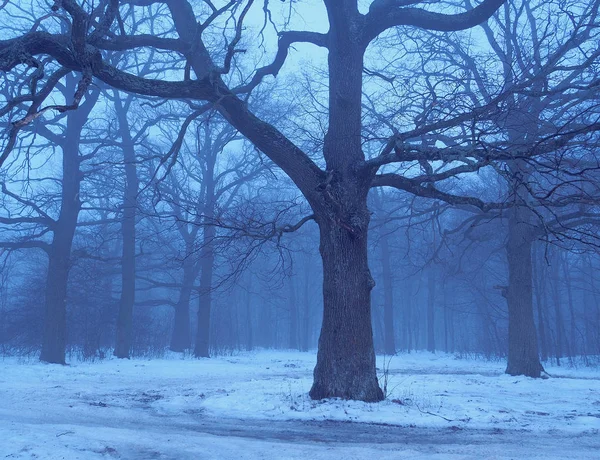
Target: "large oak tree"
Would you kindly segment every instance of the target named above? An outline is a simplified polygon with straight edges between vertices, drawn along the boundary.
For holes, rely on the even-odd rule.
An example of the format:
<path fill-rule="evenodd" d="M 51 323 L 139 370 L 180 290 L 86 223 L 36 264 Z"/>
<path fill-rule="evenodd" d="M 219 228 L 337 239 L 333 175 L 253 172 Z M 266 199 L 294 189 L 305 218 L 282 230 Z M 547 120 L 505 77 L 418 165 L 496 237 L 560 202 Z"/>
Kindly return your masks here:
<path fill-rule="evenodd" d="M 13 38 L 0 41 L 0 69 L 31 83 L 8 106 L 14 122 L 0 153 L 0 166 L 13 148 L 20 130 L 49 110 L 74 111 L 96 80 L 116 89 L 145 96 L 188 101 L 193 110 L 201 110 L 198 101 L 215 110 L 289 176 L 309 203 L 320 231 L 320 249 L 323 266 L 324 316 L 311 396 L 315 398 L 337 397 L 375 402 L 383 397 L 377 381 L 371 324 L 370 294 L 374 284 L 367 261 L 367 238 L 370 216 L 366 197 L 373 186 L 389 186 L 434 199 L 487 209 L 491 206 L 471 197 L 451 196 L 432 185 L 457 173 L 474 171 L 495 158 L 506 158 L 506 150 L 469 145 L 454 149 L 454 161 L 464 164 L 426 178 L 395 173 L 388 165 L 403 162 L 443 160 L 447 151 L 430 144 L 424 150 L 409 142 L 433 131 L 494 112 L 505 97 L 497 94 L 488 105 L 468 108 L 453 118 L 391 136 L 381 154 L 368 159 L 363 150 L 363 118 L 364 60 L 368 47 L 380 36 L 393 28 L 401 34 L 410 27 L 445 32 L 469 29 L 489 19 L 505 0 L 484 0 L 474 7 L 462 9 L 448 7 L 447 13 L 431 9 L 431 2 L 411 0 L 374 0 L 363 13 L 356 0 L 323 0 L 330 29 L 326 33 L 292 30 L 280 31 L 275 57 L 271 63 L 240 78 L 233 76 L 242 71 L 234 64 L 238 54 L 244 50 L 244 20 L 254 6 L 254 0 L 233 0 L 216 5 L 209 1 L 167 0 L 104 0 L 94 7 L 71 0 L 56 0 L 50 11 L 38 11 L 29 31 L 15 31 Z M 290 50 L 299 42 L 326 49 L 328 90 L 327 127 L 322 142 L 322 159 L 316 160 L 274 126 L 259 117 L 248 108 L 247 100 L 267 76 L 276 76 L 285 64 Z M 149 78 L 115 66 L 110 56 L 127 51 L 148 57 L 150 48 L 173 60 L 171 71 Z M 82 76 L 72 104 L 64 106 L 43 105 L 57 79 L 51 76 L 66 70 Z M 162 28 L 155 32 L 142 26 L 144 15 L 161 15 Z M 123 20 L 124 10 L 139 9 L 135 25 Z M 269 1 L 262 5 L 268 22 Z M 215 30 L 225 37 L 221 42 L 215 39 Z"/>

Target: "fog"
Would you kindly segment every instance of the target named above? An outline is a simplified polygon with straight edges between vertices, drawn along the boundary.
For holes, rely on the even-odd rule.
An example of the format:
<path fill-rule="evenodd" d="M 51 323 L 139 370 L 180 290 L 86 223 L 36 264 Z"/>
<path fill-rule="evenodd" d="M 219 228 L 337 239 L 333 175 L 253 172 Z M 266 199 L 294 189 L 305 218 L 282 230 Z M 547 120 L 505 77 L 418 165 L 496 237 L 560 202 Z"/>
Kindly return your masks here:
<path fill-rule="evenodd" d="M 243 380 L 257 372 L 265 379 L 307 379 L 308 388 L 290 389 L 288 406 L 308 414 L 313 400 L 333 405 L 324 420 L 337 420 L 335 401 L 409 406 L 465 429 L 490 429 L 488 421 L 476 421 L 476 407 L 467 417 L 423 407 L 401 382 L 391 387 L 390 374 L 429 375 L 444 392 L 445 365 L 459 376 L 480 365 L 489 379 L 512 378 L 531 386 L 538 405 L 570 387 L 539 387 L 555 377 L 578 379 L 596 379 L 600 355 L 599 157 L 600 97 L 599 1 L 374 1 L 128 0 L 33 2 L 8 0 L 0 5 L 0 355 L 16 373 L 5 390 L 13 395 L 5 411 L 17 413 L 20 375 L 46 368 L 60 387 L 72 377 L 65 363 L 91 382 L 103 373 L 76 366 L 103 366 L 109 373 L 152 360 L 153 369 L 190 376 L 188 369 L 205 369 L 207 380 L 190 382 L 217 419 L 263 417 L 261 408 L 242 413 L 219 412 L 220 365 L 240 369 L 241 386 L 265 407 L 278 398 Z M 580 412 L 589 404 L 587 430 L 597 430 L 592 395 L 582 397 Z M 124 458 L 148 458 L 138 448 L 113 447 Z M 168 458 L 198 458 L 192 450 L 167 453 Z M 112 384 L 119 395 L 134 382 L 116 379 Z M 157 411 L 189 394 L 170 393 Z M 500 394 L 511 393 L 501 380 L 489 380 Z M 73 455 L 61 445 L 42 455 Z M 383 414 L 381 419 L 357 419 L 366 425 L 391 422 Z M 98 455 L 113 454 L 101 439 Z M 559 430 L 534 419 L 533 426 Z M 453 368 L 452 359 L 472 363 Z M 480 457 L 497 451 L 466 452 Z"/>

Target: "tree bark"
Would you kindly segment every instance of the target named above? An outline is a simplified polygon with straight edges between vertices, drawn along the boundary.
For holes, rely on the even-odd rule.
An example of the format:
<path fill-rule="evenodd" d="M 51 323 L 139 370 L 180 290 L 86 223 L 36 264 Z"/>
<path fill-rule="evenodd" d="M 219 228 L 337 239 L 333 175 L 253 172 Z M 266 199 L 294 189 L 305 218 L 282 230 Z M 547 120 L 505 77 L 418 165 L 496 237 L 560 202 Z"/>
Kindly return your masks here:
<path fill-rule="evenodd" d="M 295 278 L 290 279 L 289 299 L 290 311 L 289 334 L 289 349 L 298 349 L 298 309 L 296 292 L 295 285 Z"/>
<path fill-rule="evenodd" d="M 137 197 L 139 186 L 137 174 L 135 149 L 129 128 L 127 113 L 117 95 L 115 99 L 115 106 L 119 122 L 120 134 L 122 141 L 122 147 L 126 180 L 123 205 L 122 232 L 122 283 L 117 324 L 116 341 L 114 355 L 119 358 L 129 358 L 132 344 L 133 311 L 135 300 L 136 256 L 136 229 Z"/>
<path fill-rule="evenodd" d="M 542 263 L 541 259 L 543 258 L 539 250 L 534 250 L 535 257 L 533 261 L 533 280 L 535 284 L 535 293 L 536 303 L 538 322 L 539 338 L 541 358 L 541 362 L 547 362 L 548 356 L 546 334 L 543 310 L 544 310 L 545 290 L 545 284 L 542 269 Z"/>
<path fill-rule="evenodd" d="M 506 247 L 508 263 L 509 279 L 506 296 L 508 305 L 509 326 L 508 338 L 509 346 L 506 373 L 512 375 L 523 375 L 531 377 L 540 377 L 543 370 L 539 357 L 536 330 L 534 320 L 533 306 L 532 265 L 532 229 L 530 211 L 524 206 L 515 205 L 511 210 L 508 222 L 508 239 Z"/>
<path fill-rule="evenodd" d="M 568 254 L 566 254 L 562 260 L 563 266 L 563 273 L 566 283 L 570 322 L 570 357 L 571 359 L 575 357 L 578 351 L 576 328 L 576 320 L 572 286 L 571 281 L 571 273 Z"/>
<path fill-rule="evenodd" d="M 394 315 L 393 292 L 393 286 L 389 242 L 389 237 L 384 226 L 383 226 L 381 234 L 382 280 L 383 278 L 384 303 L 384 350 L 387 355 L 395 355 L 396 351 L 395 338 Z"/>
<path fill-rule="evenodd" d="M 344 399 L 356 399 L 366 401 L 378 401 L 383 399 L 383 393 L 379 387 L 376 375 L 370 305 L 370 292 L 374 285 L 367 263 L 367 240 L 366 233 L 355 235 L 336 223 L 320 221 L 321 242 L 320 249 L 323 264 L 324 280 L 323 284 L 324 306 L 324 314 L 313 384 L 310 393 L 311 398 L 318 399 L 337 397 Z"/>
<path fill-rule="evenodd" d="M 65 364 L 65 353 L 67 337 L 66 314 L 67 288 L 70 265 L 70 258 L 71 246 L 76 223 L 69 225 L 73 218 L 65 216 L 73 212 L 60 213 L 64 215 L 64 219 L 59 219 L 50 251 L 45 296 L 45 315 L 42 348 L 40 360 L 45 362 L 57 364 Z"/>
<path fill-rule="evenodd" d="M 202 357 L 206 358 L 210 357 L 209 344 L 210 346 L 210 326 L 212 295 L 212 285 L 214 261 L 214 256 L 213 241 L 216 234 L 214 225 L 205 225 L 203 231 L 203 246 L 201 252 L 200 266 L 201 266 L 198 318 L 196 341 L 194 352 L 194 356 L 198 358 Z"/>
<path fill-rule="evenodd" d="M 555 248 L 553 251 L 553 257 L 551 262 L 552 274 L 552 290 L 555 318 L 555 327 L 556 335 L 555 354 L 556 362 L 560 367 L 560 360 L 563 356 L 563 349 L 565 337 L 564 323 L 563 321 L 561 303 L 561 296 L 559 287 L 560 279 L 559 271 L 560 255 Z"/>
<path fill-rule="evenodd" d="M 367 401 L 383 400 L 383 392 L 378 386 L 371 317 L 371 292 L 374 282 L 369 270 L 367 243 L 370 215 L 367 205 L 367 195 L 375 173 L 360 170 L 365 158 L 362 148 L 362 79 L 365 45 L 357 32 L 365 25 L 352 0 L 334 3 L 326 3 L 331 28 L 328 33 L 329 97 L 329 124 L 323 147 L 328 176 L 319 198 L 312 194 L 307 195 L 320 229 L 320 250 L 323 266 L 323 291 L 324 311 L 313 384 L 309 394 L 314 400 L 333 397 Z"/>
<path fill-rule="evenodd" d="M 302 330 L 301 351 L 307 352 L 309 350 L 310 340 L 310 316 L 311 310 L 309 290 L 310 284 L 310 259 L 308 255 L 304 255 L 304 263 L 303 294 L 304 303 L 302 317 Z"/>
<path fill-rule="evenodd" d="M 170 350 L 176 352 L 183 352 L 191 347 L 190 314 L 189 305 L 194 282 L 196 275 L 193 264 L 191 261 L 192 256 L 191 251 L 185 256 L 183 282 L 180 292 L 178 301 L 175 307 L 174 324 L 170 345 Z"/>
<path fill-rule="evenodd" d="M 90 94 L 78 112 L 71 112 L 67 115 L 66 132 L 62 149 L 63 154 L 62 163 L 62 180 L 61 205 L 59 217 L 54 225 L 52 242 L 49 252 L 49 259 L 45 293 L 45 315 L 41 354 L 40 360 L 48 363 L 65 364 L 65 352 L 67 341 L 67 289 L 71 260 L 71 252 L 73 240 L 81 207 L 80 194 L 80 188 L 82 177 L 80 166 L 79 149 L 82 131 L 87 115 L 94 105 L 98 97 L 98 92 Z M 75 91 L 75 80 L 71 77 L 67 77 L 67 92 Z"/>
<path fill-rule="evenodd" d="M 246 291 L 245 304 L 246 310 L 247 326 L 248 332 L 247 330 L 247 335 L 246 350 L 253 350 L 254 346 L 253 327 L 253 323 L 251 303 L 251 289 L 252 285 L 249 278 L 248 285 Z"/>
<path fill-rule="evenodd" d="M 433 267 L 429 267 L 428 274 L 428 284 L 427 307 L 427 350 L 430 352 L 435 353 L 436 348 L 435 341 L 435 290 L 435 277 Z"/>

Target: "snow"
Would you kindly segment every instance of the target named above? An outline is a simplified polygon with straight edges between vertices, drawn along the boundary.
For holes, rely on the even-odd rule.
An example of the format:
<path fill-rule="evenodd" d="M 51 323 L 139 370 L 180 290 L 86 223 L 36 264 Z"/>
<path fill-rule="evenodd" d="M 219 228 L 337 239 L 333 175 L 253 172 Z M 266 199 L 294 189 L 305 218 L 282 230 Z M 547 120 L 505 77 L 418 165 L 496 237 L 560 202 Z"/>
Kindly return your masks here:
<path fill-rule="evenodd" d="M 376 404 L 340 400 L 312 401 L 308 396 L 316 357 L 314 353 L 262 351 L 203 360 L 183 359 L 176 355 L 162 360 L 107 360 L 96 363 L 74 363 L 69 366 L 46 365 L 33 360 L 6 359 L 0 362 L 0 458 L 94 459 L 99 458 L 189 458 L 214 459 L 299 458 L 347 459 L 380 458 L 600 458 L 600 370 L 582 368 L 546 367 L 552 378 L 541 380 L 503 375 L 504 363 L 458 358 L 451 355 L 423 353 L 402 354 L 391 358 L 378 357 L 381 385 L 387 379 L 388 399 Z"/>

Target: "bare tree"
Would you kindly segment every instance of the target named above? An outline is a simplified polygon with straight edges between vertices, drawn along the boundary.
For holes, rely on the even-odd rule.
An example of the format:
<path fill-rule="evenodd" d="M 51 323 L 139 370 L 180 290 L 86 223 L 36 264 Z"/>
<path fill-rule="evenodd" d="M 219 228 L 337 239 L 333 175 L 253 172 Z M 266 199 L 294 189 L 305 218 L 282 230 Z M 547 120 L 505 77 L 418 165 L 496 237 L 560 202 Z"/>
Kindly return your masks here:
<path fill-rule="evenodd" d="M 406 30 L 423 29 L 448 32 L 471 28 L 485 21 L 505 2 L 501 0 L 485 0 L 475 7 L 463 9 L 449 7 L 450 14 L 440 13 L 428 3 L 394 0 L 374 0 L 366 13 L 361 13 L 355 0 L 323 1 L 330 27 L 326 32 L 280 30 L 277 52 L 272 63 L 240 78 L 232 72 L 232 61 L 242 59 L 239 46 L 244 31 L 243 24 L 254 1 L 233 1 L 218 9 L 210 1 L 203 12 L 185 0 L 119 2 L 115 0 L 104 1 L 92 11 L 71 0 L 63 0 L 52 5 L 53 11 L 68 13 L 69 31 L 62 34 L 55 26 L 55 16 L 36 11 L 38 20 L 30 30 L 14 33 L 13 37 L 0 42 L 0 70 L 7 72 L 25 66 L 27 70 L 22 79 L 37 80 L 42 65 L 37 57 L 48 56 L 67 69 L 81 73 L 82 79 L 74 95 L 74 102 L 60 110 L 75 110 L 94 78 L 122 91 L 160 98 L 203 101 L 220 112 L 231 124 L 289 176 L 310 204 L 320 230 L 320 246 L 324 272 L 324 316 L 311 396 L 316 399 L 332 397 L 377 401 L 383 397 L 376 378 L 369 294 L 374 285 L 367 262 L 367 237 L 370 215 L 367 205 L 367 193 L 372 186 L 390 186 L 426 197 L 486 210 L 505 207 L 502 203 L 490 204 L 473 197 L 454 195 L 432 185 L 462 173 L 474 172 L 493 161 L 500 162 L 524 155 L 535 157 L 561 146 L 583 133 L 579 123 L 571 124 L 536 143 L 534 149 L 514 149 L 514 142 L 499 145 L 493 132 L 484 140 L 452 141 L 443 148 L 422 140 L 424 136 L 438 135 L 446 129 L 476 122 L 485 125 L 496 117 L 501 106 L 518 91 L 531 91 L 531 85 L 503 87 L 488 103 L 461 105 L 452 113 L 435 112 L 439 118 L 424 117 L 427 123 L 405 132 L 393 131 L 380 155 L 368 160 L 362 150 L 363 118 L 362 96 L 365 53 L 371 44 L 392 29 L 404 36 Z M 246 100 L 267 75 L 276 75 L 282 68 L 293 44 L 306 43 L 327 49 L 328 125 L 322 143 L 322 158 L 315 161 L 273 125 L 257 117 L 248 107 Z M 161 49 L 172 56 L 180 70 L 170 75 L 173 79 L 143 77 L 110 64 L 109 58 L 113 52 L 136 49 L 136 53 L 146 53 L 149 48 Z M 149 33 L 140 20 L 135 25 L 123 18 L 122 9 L 137 8 L 142 18 L 152 14 L 154 5 L 162 5 L 174 28 L 160 35 Z M 2 161 L 8 156 L 20 129 L 45 110 L 34 103 L 26 114 L 15 122 L 3 150 Z M 223 27 L 222 17 L 232 17 L 223 49 L 210 49 L 204 36 L 208 30 Z M 424 173 L 416 176 L 395 171 L 388 165 L 415 162 L 422 166 Z M 449 168 L 434 173 L 431 164 L 441 160 L 458 162 Z M 40 98 L 35 92 L 23 95 L 27 101 Z M 522 243 L 514 240 L 514 250 Z M 585 126 L 586 133 L 595 124 Z"/>

